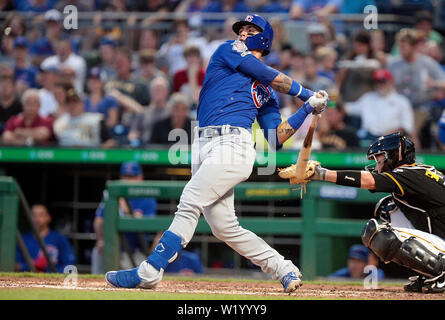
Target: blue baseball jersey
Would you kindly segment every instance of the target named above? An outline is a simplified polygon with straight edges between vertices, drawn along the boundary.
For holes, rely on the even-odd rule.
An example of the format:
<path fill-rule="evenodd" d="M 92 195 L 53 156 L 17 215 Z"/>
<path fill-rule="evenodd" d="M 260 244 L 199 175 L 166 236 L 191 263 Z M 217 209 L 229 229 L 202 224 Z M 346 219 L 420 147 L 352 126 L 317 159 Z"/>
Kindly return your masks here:
<path fill-rule="evenodd" d="M 257 59 L 248 49 L 243 41 L 235 40 L 229 40 L 220 45 L 210 59 L 203 84 L 200 94 L 198 108 L 198 121 L 200 127 L 224 125 L 231 125 L 251 129 L 252 125 L 257 117 L 261 127 L 264 129 L 271 128 L 276 128 L 281 122 L 278 104 L 278 98 L 271 87 L 250 76 L 239 71 L 237 68 L 240 64 L 249 59 Z M 274 119 L 273 122 L 259 120 L 267 113 L 267 119 Z"/>
<path fill-rule="evenodd" d="M 55 266 L 58 273 L 63 273 L 65 266 L 70 265 L 74 265 L 76 262 L 76 258 L 72 248 L 67 238 L 63 235 L 55 231 L 50 231 L 43 240 L 51 260 Z M 37 240 L 32 233 L 27 233 L 23 235 L 23 240 L 32 260 L 42 258 L 43 253 Z M 16 262 L 21 264 L 21 271 L 30 271 L 30 269 L 18 246 L 16 247 Z M 51 272 L 48 266 L 44 272 Z"/>

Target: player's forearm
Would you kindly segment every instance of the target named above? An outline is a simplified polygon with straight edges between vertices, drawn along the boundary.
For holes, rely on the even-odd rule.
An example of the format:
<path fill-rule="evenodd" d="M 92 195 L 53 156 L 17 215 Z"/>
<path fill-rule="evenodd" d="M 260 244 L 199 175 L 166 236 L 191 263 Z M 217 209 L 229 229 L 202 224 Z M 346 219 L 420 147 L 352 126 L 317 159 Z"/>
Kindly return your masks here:
<path fill-rule="evenodd" d="M 278 126 L 277 131 L 277 139 L 280 145 L 281 143 L 281 145 L 285 142 L 296 132 L 296 129 L 292 128 L 289 124 L 288 121 L 285 121 Z"/>
<path fill-rule="evenodd" d="M 284 122 L 281 123 L 277 128 L 277 140 L 281 145 L 290 138 L 299 128 L 305 120 L 309 113 L 313 112 L 314 109 L 310 106 L 307 101 L 295 114 L 290 117 Z"/>
<path fill-rule="evenodd" d="M 350 186 L 364 189 L 373 190 L 375 189 L 375 182 L 374 178 L 370 172 L 364 171 L 353 170 L 343 171 L 330 170 L 317 166 L 315 170 L 314 176 L 310 180 L 326 181 L 338 184 L 339 185 Z"/>
<path fill-rule="evenodd" d="M 305 88 L 300 84 L 289 77 L 283 73 L 280 72 L 274 79 L 270 84 L 273 89 L 281 93 L 287 94 L 299 97 L 302 101 L 307 101 L 311 95 L 312 97 L 313 92 Z"/>

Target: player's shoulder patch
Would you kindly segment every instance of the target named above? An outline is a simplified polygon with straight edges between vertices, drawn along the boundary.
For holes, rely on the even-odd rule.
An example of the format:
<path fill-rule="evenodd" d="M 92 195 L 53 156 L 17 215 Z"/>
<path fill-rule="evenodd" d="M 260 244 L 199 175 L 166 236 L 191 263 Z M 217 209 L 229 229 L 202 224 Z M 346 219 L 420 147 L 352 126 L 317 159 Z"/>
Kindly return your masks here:
<path fill-rule="evenodd" d="M 246 55 L 246 54 L 250 54 L 250 52 L 244 42 L 239 40 L 234 40 L 232 43 L 232 50 L 233 50 L 239 53 Z"/>

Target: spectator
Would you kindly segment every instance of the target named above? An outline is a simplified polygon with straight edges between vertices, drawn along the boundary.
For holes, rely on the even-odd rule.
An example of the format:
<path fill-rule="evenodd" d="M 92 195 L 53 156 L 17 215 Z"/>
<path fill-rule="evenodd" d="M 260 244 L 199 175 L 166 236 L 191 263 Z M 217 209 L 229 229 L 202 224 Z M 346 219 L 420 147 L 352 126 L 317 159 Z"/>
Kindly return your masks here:
<path fill-rule="evenodd" d="M 63 17 L 61 12 L 57 10 L 53 9 L 48 11 L 44 14 L 45 28 L 45 34 L 36 40 L 35 40 L 30 49 L 30 53 L 33 65 L 38 66 L 47 58 L 55 54 L 56 50 L 56 44 L 65 37 L 63 30 L 62 19 Z"/>
<path fill-rule="evenodd" d="M 44 68 L 49 67 L 55 67 L 62 71 L 67 68 L 73 70 L 74 74 L 74 86 L 77 93 L 79 94 L 83 93 L 84 89 L 84 85 L 86 74 L 86 63 L 83 57 L 75 54 L 72 50 L 71 44 L 69 40 L 60 40 L 56 46 L 56 50 L 57 54 L 53 56 L 48 57 L 43 61 L 41 66 Z"/>
<path fill-rule="evenodd" d="M 174 32 L 168 41 L 162 45 L 157 54 L 157 57 L 165 59 L 166 63 L 168 66 L 168 75 L 173 76 L 177 71 L 186 67 L 186 61 L 183 55 L 184 47 L 188 45 L 194 45 L 200 48 L 200 52 L 206 52 L 206 47 L 208 43 L 206 39 L 202 37 L 193 37 L 191 33 L 191 29 L 186 20 L 175 20 Z"/>
<path fill-rule="evenodd" d="M 56 231 L 51 229 L 50 225 L 52 218 L 46 206 L 41 204 L 34 204 L 31 209 L 33 221 L 44 243 L 52 263 L 56 268 L 58 273 L 63 273 L 66 266 L 76 264 L 76 258 L 72 248 L 67 238 L 63 235 Z M 33 234 L 30 232 L 23 235 L 23 240 L 33 262 L 34 266 L 38 272 L 51 272 L 45 257 L 39 243 Z M 19 247 L 17 245 L 16 254 L 16 267 L 17 271 L 31 271 Z"/>
<path fill-rule="evenodd" d="M 133 146 L 146 145 L 151 139 L 153 130 L 153 126 L 155 122 L 168 116 L 167 103 L 169 92 L 169 82 L 163 77 L 158 77 L 151 82 L 150 89 L 150 93 L 152 100 L 149 106 L 145 109 L 143 113 L 136 114 L 131 126 L 129 135 L 129 139 Z"/>
<path fill-rule="evenodd" d="M 155 216 L 157 212 L 157 202 L 155 198 L 148 197 L 146 198 L 131 198 L 127 201 L 121 197 L 119 200 L 119 216 L 133 216 L 134 218 L 149 217 Z M 92 253 L 92 260 L 91 262 L 92 274 L 104 274 L 103 263 L 103 258 L 104 236 L 103 238 L 104 210 L 105 202 L 107 195 L 105 191 L 102 201 L 96 211 L 94 221 L 94 228 L 96 235 L 96 243 Z M 120 171 L 120 180 L 132 182 L 143 181 L 144 178 L 141 166 L 136 162 L 125 162 L 121 164 Z M 137 250 L 143 249 L 138 241 L 139 239 L 135 233 L 125 233 L 125 238 L 134 256 L 141 255 L 137 253 Z M 145 251 L 143 254 L 142 261 L 146 256 Z"/>
<path fill-rule="evenodd" d="M 14 43 L 14 59 L 15 61 L 14 66 L 15 76 L 18 94 L 21 95 L 26 89 L 31 88 L 37 88 L 36 78 L 37 74 L 37 69 L 30 63 L 28 54 L 29 50 L 29 45 L 28 40 L 24 37 L 20 36 L 15 38 Z"/>
<path fill-rule="evenodd" d="M 158 34 L 157 30 L 153 29 L 142 29 L 141 32 L 139 39 L 139 50 L 143 50 L 146 49 L 151 50 L 155 50 L 155 51 L 159 50 L 160 44 L 159 34 Z"/>
<path fill-rule="evenodd" d="M 309 13 L 313 14 L 318 17 L 325 17 L 331 14 L 340 12 L 343 4 L 343 0 L 294 0 L 289 13 L 291 19 L 299 19 L 303 18 L 305 14 L 309 14 Z"/>
<path fill-rule="evenodd" d="M 57 109 L 55 115 L 54 113 L 54 118 L 58 118 L 59 117 L 68 111 L 67 94 L 67 91 L 73 87 L 73 86 L 72 82 L 68 79 L 66 79 L 58 77 L 58 80 L 55 81 L 54 84 L 52 91 L 57 103 Z"/>
<path fill-rule="evenodd" d="M 58 72 L 57 68 L 53 67 L 47 67 L 45 68 L 41 68 L 38 77 L 41 87 L 41 89 L 39 89 L 40 95 L 41 106 L 39 110 L 39 115 L 43 117 L 51 116 L 54 117 L 58 114 L 59 104 L 54 94 L 55 87 L 58 79 Z"/>
<path fill-rule="evenodd" d="M 362 95 L 372 89 L 372 71 L 381 67 L 381 63 L 378 58 L 371 45 L 371 36 L 369 32 L 365 31 L 360 31 L 355 36 L 353 42 L 353 46 L 349 53 L 338 63 L 339 69 L 337 76 L 337 86 L 339 89 L 343 101 L 347 102 L 351 101 L 355 101 Z"/>
<path fill-rule="evenodd" d="M 314 52 L 320 47 L 328 45 L 329 40 L 329 31 L 325 24 L 319 23 L 310 23 L 307 27 L 307 32 L 310 49 L 310 52 Z"/>
<path fill-rule="evenodd" d="M 349 115 L 359 116 L 361 120 L 361 131 L 360 138 L 370 140 L 374 140 L 380 136 L 399 131 L 405 135 L 414 137 L 414 116 L 412 106 L 408 99 L 396 91 L 394 87 L 394 80 L 390 72 L 386 69 L 380 69 L 373 72 L 372 78 L 375 84 L 375 89 L 365 94 L 357 101 L 346 104 L 346 109 Z"/>
<path fill-rule="evenodd" d="M 320 118 L 317 129 L 319 134 L 323 149 L 329 149 L 342 150 L 359 147 L 359 141 L 356 128 L 350 125 L 346 124 L 345 120 L 346 114 L 343 105 L 340 101 L 334 101 L 333 96 L 330 91 L 330 100 L 328 107 L 324 112 L 324 116 Z"/>
<path fill-rule="evenodd" d="M 323 90 L 327 91 L 334 87 L 335 83 L 327 77 L 320 76 L 318 72 L 318 66 L 315 57 L 312 55 L 307 55 L 304 59 L 304 66 L 305 78 L 302 83 L 304 87 L 309 88 L 315 92 L 316 91 Z"/>
<path fill-rule="evenodd" d="M 397 91 L 407 97 L 410 101 L 414 109 L 415 115 L 415 132 L 419 133 L 420 141 L 415 144 L 419 148 L 426 148 L 430 147 L 432 140 L 430 128 L 431 122 L 433 99 L 433 93 L 437 90 L 445 90 L 445 73 L 436 61 L 420 52 L 421 39 L 417 30 L 410 29 L 401 29 L 395 37 L 400 49 L 400 57 L 393 60 L 387 67 L 392 73 Z"/>
<path fill-rule="evenodd" d="M 101 70 L 101 79 L 106 82 L 116 77 L 116 72 L 114 63 L 115 55 L 117 44 L 117 42 L 110 38 L 104 37 L 100 39 L 99 47 L 101 63 L 100 62 L 99 66 Z"/>
<path fill-rule="evenodd" d="M 14 61 L 13 56 L 14 42 L 14 38 L 11 33 L 10 29 L 6 28 L 8 29 L 4 29 L 2 34 L 1 35 L 1 44 L 0 42 L 1 47 L 0 62 L 3 63 L 7 63 L 11 65 L 13 65 Z"/>
<path fill-rule="evenodd" d="M 425 43 L 424 49 L 425 51 L 424 53 L 428 56 L 435 60 L 436 62 L 440 64 L 442 70 L 445 71 L 445 66 L 443 63 L 442 65 L 443 55 L 442 50 L 440 46 L 434 41 L 430 40 Z"/>
<path fill-rule="evenodd" d="M 27 12 L 31 11 L 36 12 L 44 12 L 54 8 L 57 2 L 57 0 L 42 0 L 38 1 L 26 0 L 16 0 L 15 3 L 15 9 L 18 11 L 22 11 Z"/>
<path fill-rule="evenodd" d="M 157 68 L 155 64 L 156 54 L 155 50 L 148 49 L 140 50 L 138 57 L 139 67 L 134 73 L 134 78 L 144 83 L 147 89 L 147 93 L 149 91 L 151 81 L 155 78 L 164 76 L 164 73 Z"/>
<path fill-rule="evenodd" d="M 27 32 L 26 21 L 24 17 L 24 16 L 19 13 L 14 12 L 8 15 L 3 25 L 3 31 L 6 31 L 7 27 L 9 30 L 9 32 L 13 37 L 26 36 Z"/>
<path fill-rule="evenodd" d="M 173 92 L 180 92 L 187 96 L 194 106 L 194 108 L 197 106 L 199 98 L 200 90 L 201 90 L 205 75 L 205 70 L 202 64 L 202 60 L 199 48 L 195 46 L 187 46 L 184 50 L 184 56 L 186 60 L 187 64 L 185 68 L 176 72 L 173 77 Z"/>
<path fill-rule="evenodd" d="M 170 116 L 164 119 L 159 120 L 153 124 L 152 136 L 150 142 L 152 144 L 173 144 L 177 143 L 182 144 L 191 144 L 191 140 L 192 132 L 191 128 L 192 124 L 189 115 L 189 99 L 185 96 L 179 93 L 175 93 L 170 98 L 168 104 L 168 108 L 170 111 Z M 179 132 L 173 132 L 173 130 L 182 130 Z M 168 137 L 172 132 L 173 137 Z M 171 139 L 175 137 L 175 140 Z"/>
<path fill-rule="evenodd" d="M 21 114 L 13 116 L 7 121 L 2 137 L 2 143 L 14 145 L 29 145 L 27 146 L 46 144 L 50 143 L 53 139 L 53 120 L 50 118 L 44 118 L 39 115 L 40 101 L 40 95 L 38 89 L 27 89 L 21 98 L 23 107 L 23 111 Z"/>
<path fill-rule="evenodd" d="M 67 112 L 63 114 L 54 121 L 54 131 L 57 139 L 60 146 L 69 147 L 110 147 L 115 145 L 115 141 L 111 139 L 110 134 L 107 128 L 102 114 L 98 113 L 84 112 L 84 104 L 82 100 L 76 92 L 73 86 L 66 86 L 66 102 Z"/>
<path fill-rule="evenodd" d="M 386 54 L 386 50 L 385 35 L 383 31 L 379 29 L 375 29 L 370 32 L 371 38 L 371 45 L 373 52 L 375 52 L 377 58 L 381 64 L 381 67 L 387 67 L 387 65 L 391 60 L 393 58 L 391 54 L 387 53 Z"/>
<path fill-rule="evenodd" d="M 304 56 L 301 52 L 294 48 L 294 49 L 291 50 L 290 56 L 290 63 L 289 68 L 287 72 L 288 76 L 302 84 L 305 78 L 304 65 Z"/>
<path fill-rule="evenodd" d="M 441 34 L 433 29 L 433 25 L 434 21 L 433 15 L 430 11 L 423 10 L 416 12 L 415 17 L 414 31 L 415 29 L 418 33 L 418 36 L 426 42 L 428 41 L 432 41 L 436 43 L 440 46 L 443 42 L 443 38 Z M 396 42 L 393 46 L 391 53 L 394 56 L 400 56 L 400 51 L 399 44 Z"/>
<path fill-rule="evenodd" d="M 111 129 L 118 123 L 118 118 L 119 108 L 118 101 L 112 96 L 105 94 L 104 89 L 104 85 L 100 77 L 101 71 L 99 67 L 95 67 L 90 70 L 87 81 L 87 87 L 88 95 L 84 99 L 85 108 L 85 112 L 101 113 L 103 116 L 107 127 Z"/>
<path fill-rule="evenodd" d="M 420 38 L 418 32 L 412 29 L 403 29 L 397 34 L 396 39 L 399 45 L 401 56 L 388 65 L 388 67 L 394 76 L 397 90 L 409 98 L 414 107 L 428 106 L 430 99 L 429 89 L 436 87 L 443 87 L 445 82 L 445 74 L 439 64 L 431 58 L 420 53 L 419 50 Z"/>
<path fill-rule="evenodd" d="M 216 34 L 216 38 L 210 41 L 205 47 L 203 52 L 203 48 L 199 48 L 201 53 L 204 61 L 203 65 L 206 68 L 210 59 L 213 54 L 222 43 L 229 40 L 235 40 L 238 36 L 233 32 L 232 27 L 233 24 L 238 21 L 238 20 L 233 17 L 228 17 L 225 21 L 220 32 Z"/>
<path fill-rule="evenodd" d="M 16 94 L 16 90 L 15 85 L 13 68 L 8 65 L 0 65 L 0 132 L 3 132 L 6 122 L 13 116 L 18 114 L 22 112 L 22 105 L 19 99 Z"/>
<path fill-rule="evenodd" d="M 347 267 L 338 270 L 329 276 L 329 278 L 345 278 L 360 279 L 365 278 L 370 273 L 366 274 L 364 270 L 368 263 L 370 254 L 369 249 L 362 245 L 354 245 L 350 247 L 347 262 Z M 377 269 L 377 280 L 382 280 L 384 277 L 384 273 L 381 269 Z"/>
<path fill-rule="evenodd" d="M 325 77 L 334 83 L 335 83 L 336 79 L 336 74 L 335 69 L 338 56 L 337 52 L 332 48 L 328 46 L 323 46 L 318 48 L 315 52 L 315 59 L 317 63 L 318 67 L 318 76 Z"/>
<path fill-rule="evenodd" d="M 144 83 L 135 79 L 131 77 L 132 73 L 131 66 L 131 52 L 128 48 L 120 47 L 116 50 L 114 60 L 114 65 L 116 72 L 116 77 L 105 84 L 105 91 L 110 92 L 113 88 L 132 98 L 142 105 L 148 105 L 150 102 L 150 96 Z"/>

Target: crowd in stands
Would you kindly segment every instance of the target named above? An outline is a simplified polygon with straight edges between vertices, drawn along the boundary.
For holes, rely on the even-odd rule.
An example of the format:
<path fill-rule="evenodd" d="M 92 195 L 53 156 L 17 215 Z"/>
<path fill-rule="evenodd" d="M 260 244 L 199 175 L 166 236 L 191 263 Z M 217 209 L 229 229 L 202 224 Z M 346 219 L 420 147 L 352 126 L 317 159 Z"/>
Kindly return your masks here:
<path fill-rule="evenodd" d="M 443 37 L 435 25 L 435 10 L 430 1 L 401 0 L 396 4 L 388 0 L 295 0 L 291 1 L 257 0 L 172 0 L 168 1 L 78 0 L 56 1 L 0 0 L 0 11 L 9 12 L 0 31 L 0 124 L 1 143 L 9 145 L 57 145 L 65 147 L 114 147 L 137 148 L 174 144 L 179 137 L 169 135 L 173 129 L 184 129 L 189 138 L 184 143 L 190 143 L 191 131 L 208 62 L 212 54 L 223 41 L 237 38 L 230 27 L 242 13 L 253 12 L 278 15 L 269 19 L 274 29 L 274 43 L 270 54 L 265 57 L 265 63 L 285 73 L 311 90 L 327 90 L 330 96 L 330 104 L 320 120 L 312 145 L 315 150 L 338 150 L 367 147 L 375 137 L 399 130 L 414 139 L 417 149 L 440 150 L 444 148 L 445 68 L 443 64 Z M 329 15 L 362 13 L 366 5 L 375 5 L 381 13 L 404 14 L 413 18 L 412 23 L 391 34 L 380 29 L 366 30 L 362 27 L 349 31 L 344 24 L 328 19 Z M 65 30 L 63 8 L 71 3 L 80 12 L 95 12 L 90 27 L 77 30 Z M 286 26 L 293 21 L 306 21 L 307 50 L 290 39 Z M 279 94 L 283 120 L 303 105 L 299 99 Z M 294 137 L 284 145 L 284 149 L 299 149 L 310 121 L 308 120 Z M 109 20 L 101 15 L 105 12 L 128 13 L 123 20 Z M 232 13 L 233 15 L 221 15 L 221 20 L 200 18 L 200 13 Z M 158 13 L 139 21 L 134 12 Z M 173 18 L 162 13 L 187 13 L 187 19 Z M 159 22 L 168 23 L 171 27 L 167 33 L 156 27 Z"/>

